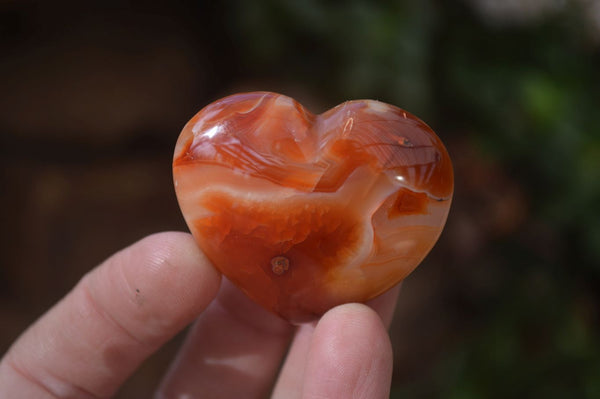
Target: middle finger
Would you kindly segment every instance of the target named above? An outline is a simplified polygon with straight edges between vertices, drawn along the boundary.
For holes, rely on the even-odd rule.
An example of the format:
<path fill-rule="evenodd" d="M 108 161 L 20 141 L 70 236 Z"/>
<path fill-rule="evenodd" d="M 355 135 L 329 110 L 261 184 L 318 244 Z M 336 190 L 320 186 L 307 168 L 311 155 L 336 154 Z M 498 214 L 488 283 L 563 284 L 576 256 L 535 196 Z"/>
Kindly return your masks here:
<path fill-rule="evenodd" d="M 224 279 L 218 297 L 199 318 L 189 333 L 184 344 L 166 376 L 159 390 L 157 398 L 176 397 L 262 398 L 268 394 L 276 377 L 280 364 L 289 344 L 294 328 L 288 323 L 267 312 L 249 299 L 228 281 Z"/>

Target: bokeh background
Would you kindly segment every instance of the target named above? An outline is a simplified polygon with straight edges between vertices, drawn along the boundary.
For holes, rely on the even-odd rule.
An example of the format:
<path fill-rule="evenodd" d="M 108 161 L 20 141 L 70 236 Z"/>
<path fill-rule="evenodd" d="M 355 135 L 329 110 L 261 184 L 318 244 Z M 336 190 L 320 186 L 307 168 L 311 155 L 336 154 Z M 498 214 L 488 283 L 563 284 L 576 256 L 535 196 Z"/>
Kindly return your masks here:
<path fill-rule="evenodd" d="M 171 159 L 174 143 L 184 123 L 203 106 L 220 97 L 244 90 L 273 90 L 294 97 L 317 113 L 348 99 L 372 98 L 395 104 L 426 120 L 446 143 L 455 164 L 456 188 L 453 208 L 441 240 L 423 264 L 405 281 L 391 333 L 396 354 L 392 398 L 600 398 L 600 2 L 595 0 L 331 1 L 301 0 L 151 1 L 0 1 L 0 185 L 1 189 L 0 352 L 4 352 L 19 333 L 69 290 L 83 274 L 113 252 L 152 232 L 185 229 L 171 183 Z M 149 397 L 179 343 L 180 336 L 151 358 L 121 391 L 117 398 Z"/>

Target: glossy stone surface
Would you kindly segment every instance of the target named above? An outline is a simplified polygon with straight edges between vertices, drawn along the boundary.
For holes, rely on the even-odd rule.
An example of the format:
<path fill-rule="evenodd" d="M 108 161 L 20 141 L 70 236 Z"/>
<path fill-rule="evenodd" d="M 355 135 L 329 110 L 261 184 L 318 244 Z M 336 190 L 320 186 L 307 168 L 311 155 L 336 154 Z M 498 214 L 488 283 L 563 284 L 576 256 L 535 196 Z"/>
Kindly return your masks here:
<path fill-rule="evenodd" d="M 425 123 L 402 109 L 374 100 L 348 101 L 320 115 L 313 115 L 290 97 L 268 92 L 255 92 L 232 95 L 208 105 L 186 124 L 176 144 L 173 166 L 175 189 L 185 220 L 199 245 L 216 267 L 251 298 L 269 310 L 294 323 L 312 320 L 334 306 L 345 302 L 364 302 L 384 292 L 406 277 L 424 258 L 438 239 L 447 218 L 453 191 L 453 173 L 450 159 L 441 141 Z"/>

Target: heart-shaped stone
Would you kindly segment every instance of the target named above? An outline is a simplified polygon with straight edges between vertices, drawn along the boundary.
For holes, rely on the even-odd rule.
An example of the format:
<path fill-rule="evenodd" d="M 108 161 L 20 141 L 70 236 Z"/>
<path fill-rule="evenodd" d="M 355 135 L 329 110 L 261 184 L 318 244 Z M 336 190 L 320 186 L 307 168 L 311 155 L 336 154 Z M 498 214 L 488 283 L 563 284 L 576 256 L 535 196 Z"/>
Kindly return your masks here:
<path fill-rule="evenodd" d="M 232 95 L 208 105 L 186 124 L 176 144 L 173 166 L 175 189 L 185 219 L 198 244 L 215 266 L 252 299 L 271 311 L 294 323 L 309 321 L 336 305 L 348 302 L 364 302 L 384 292 L 406 277 L 423 259 L 438 239 L 447 218 L 453 191 L 453 173 L 450 159 L 441 141 L 425 123 L 402 109 L 374 100 L 348 101 L 320 115 L 312 114 L 291 98 L 267 91 Z"/>

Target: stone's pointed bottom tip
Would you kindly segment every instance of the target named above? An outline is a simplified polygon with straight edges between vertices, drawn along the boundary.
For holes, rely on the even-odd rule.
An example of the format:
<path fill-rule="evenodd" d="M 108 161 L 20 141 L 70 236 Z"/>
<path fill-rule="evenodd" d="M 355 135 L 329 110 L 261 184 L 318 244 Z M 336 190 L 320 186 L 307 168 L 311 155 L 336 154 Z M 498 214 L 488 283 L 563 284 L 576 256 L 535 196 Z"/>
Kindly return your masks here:
<path fill-rule="evenodd" d="M 312 114 L 291 98 L 274 93 L 257 92 L 233 95 L 208 105 L 185 126 L 177 142 L 173 164 L 176 193 L 185 218 L 200 247 L 220 270 L 252 299 L 271 311 L 296 323 L 312 320 L 334 306 L 348 302 L 364 302 L 392 287 L 413 270 L 433 247 L 445 224 L 451 201 L 438 201 L 439 198 L 452 198 L 453 176 L 451 161 L 441 141 L 426 124 L 406 111 L 391 105 L 371 100 L 349 101 L 319 115 Z"/>

